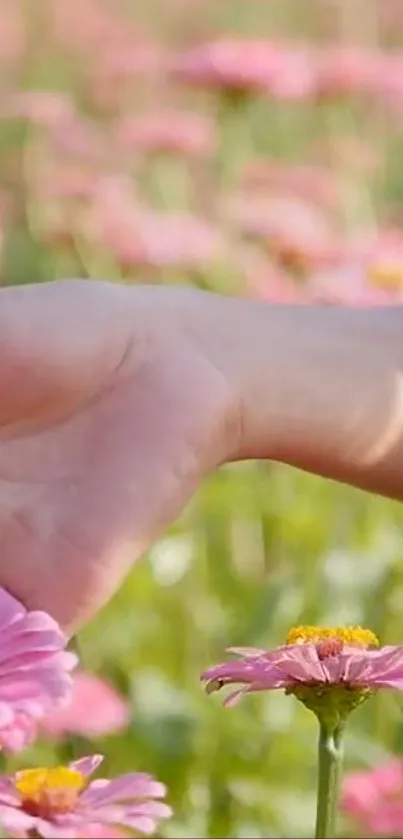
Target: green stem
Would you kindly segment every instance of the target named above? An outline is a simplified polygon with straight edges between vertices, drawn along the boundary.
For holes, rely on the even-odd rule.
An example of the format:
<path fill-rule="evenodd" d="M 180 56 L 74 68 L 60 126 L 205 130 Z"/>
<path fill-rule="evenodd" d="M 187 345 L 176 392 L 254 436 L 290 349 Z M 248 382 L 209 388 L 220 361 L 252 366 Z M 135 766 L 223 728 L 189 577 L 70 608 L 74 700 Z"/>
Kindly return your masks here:
<path fill-rule="evenodd" d="M 315 839 L 333 839 L 336 835 L 336 822 L 340 780 L 343 753 L 342 746 L 343 729 L 340 725 L 332 730 L 321 723 L 318 748 L 318 788 Z"/>

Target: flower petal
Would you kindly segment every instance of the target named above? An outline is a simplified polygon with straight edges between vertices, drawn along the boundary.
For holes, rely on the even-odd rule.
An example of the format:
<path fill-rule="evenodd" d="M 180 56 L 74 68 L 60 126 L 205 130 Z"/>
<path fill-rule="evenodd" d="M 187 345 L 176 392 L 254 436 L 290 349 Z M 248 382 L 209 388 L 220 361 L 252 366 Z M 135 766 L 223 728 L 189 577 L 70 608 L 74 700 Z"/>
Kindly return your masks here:
<path fill-rule="evenodd" d="M 287 651 L 283 653 L 278 657 L 276 656 L 274 660 L 275 666 L 290 678 L 299 682 L 308 682 L 312 681 L 321 682 L 326 682 L 326 672 L 318 658 L 315 644 L 300 644 L 298 645 L 290 645 Z"/>
<path fill-rule="evenodd" d="M 87 777 L 96 771 L 96 770 L 104 760 L 104 756 L 100 754 L 96 754 L 87 756 L 71 762 L 69 764 L 69 768 L 81 773 Z"/>
<path fill-rule="evenodd" d="M 17 600 L 3 588 L 0 588 L 0 630 L 17 620 L 24 615 L 26 611 L 22 604 Z"/>
<path fill-rule="evenodd" d="M 19 807 L 20 801 L 19 796 L 15 789 L 14 785 L 11 779 L 6 776 L 0 776 L 0 813 L 1 811 L 1 806 L 4 805 L 15 806 Z"/>
<path fill-rule="evenodd" d="M 124 822 L 123 821 L 123 825 L 138 833 L 148 836 L 152 835 L 156 831 L 157 827 L 156 821 L 150 817 L 142 816 L 138 816 Z"/>
<path fill-rule="evenodd" d="M 87 806 L 102 806 L 105 804 L 119 803 L 126 800 L 131 802 L 133 799 L 154 798 L 160 798 L 164 797 L 166 793 L 166 789 L 164 785 L 157 781 L 151 776 L 141 773 L 128 773 L 118 778 L 108 781 L 104 779 L 93 781 L 83 793 L 80 800 Z"/>
<path fill-rule="evenodd" d="M 71 826 L 63 823 L 55 824 L 55 822 L 37 818 L 35 826 L 38 835 L 46 839 L 77 839 L 78 834 L 77 827 L 73 825 Z M 86 834 L 83 833 L 80 835 L 84 836 Z"/>
<path fill-rule="evenodd" d="M 252 647 L 227 647 L 227 652 L 243 657 L 247 658 L 264 657 L 269 652 L 264 649 Z"/>
<path fill-rule="evenodd" d="M 8 807 L 4 805 L 0 805 L 0 824 L 5 828 L 6 832 L 10 832 L 14 836 L 27 836 L 30 831 L 35 829 L 36 823 L 36 818 L 27 814 L 21 809 L 12 807 Z"/>

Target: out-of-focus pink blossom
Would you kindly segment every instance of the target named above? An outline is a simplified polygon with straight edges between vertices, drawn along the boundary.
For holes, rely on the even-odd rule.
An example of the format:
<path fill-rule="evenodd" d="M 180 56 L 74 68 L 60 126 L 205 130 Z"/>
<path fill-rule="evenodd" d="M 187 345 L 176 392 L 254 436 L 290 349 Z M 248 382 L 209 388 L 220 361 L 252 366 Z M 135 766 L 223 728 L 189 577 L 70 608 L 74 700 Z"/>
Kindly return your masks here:
<path fill-rule="evenodd" d="M 120 264 L 127 268 L 151 267 L 157 269 L 181 268 L 185 270 L 196 270 L 205 268 L 220 259 L 224 252 L 224 243 L 219 233 L 206 222 L 192 215 L 166 212 L 157 212 L 144 207 L 132 198 L 128 184 L 123 180 L 106 178 L 99 184 L 83 230 L 90 240 L 109 249 Z"/>
<path fill-rule="evenodd" d="M 80 833 L 77 839 L 127 839 L 127 833 L 124 832 L 115 827 L 111 827 L 103 824 L 92 824 L 85 827 Z"/>
<path fill-rule="evenodd" d="M 142 86 L 150 84 L 150 97 L 154 91 L 153 85 L 163 77 L 164 65 L 163 56 L 159 46 L 142 38 L 133 38 L 132 42 L 128 39 L 122 42 L 109 42 L 100 52 L 95 54 L 94 58 L 83 75 L 93 103 L 102 111 L 120 114 L 130 108 L 134 92 L 139 92 L 139 82 Z"/>
<path fill-rule="evenodd" d="M 399 53 L 383 54 L 381 57 L 379 71 L 376 88 L 382 102 L 387 105 L 401 109 L 403 102 L 403 55 L 400 51 Z"/>
<path fill-rule="evenodd" d="M 66 204 L 72 200 L 89 198 L 92 194 L 97 178 L 97 173 L 84 163 L 69 161 L 53 160 L 55 161 L 43 161 L 40 166 L 38 162 L 38 170 L 35 174 L 35 195 L 42 201 L 51 200 L 58 200 Z"/>
<path fill-rule="evenodd" d="M 100 81 L 113 82 L 153 75 L 161 69 L 161 53 L 156 44 L 136 39 L 132 43 L 122 44 L 109 44 L 99 57 L 95 70 L 95 75 Z"/>
<path fill-rule="evenodd" d="M 49 769 L 43 768 L 23 770 L 10 776 L 3 776 L 0 780 L 0 821 L 9 835 L 17 837 L 35 835 L 50 839 L 72 839 L 90 836 L 99 825 L 112 831 L 115 828 L 125 828 L 137 834 L 150 836 L 155 833 L 160 820 L 170 818 L 172 810 L 163 800 L 166 793 L 165 787 L 148 774 L 129 773 L 113 780 L 101 779 L 89 780 L 90 775 L 97 769 L 103 759 L 101 755 L 92 755 L 73 762 L 68 765 Z"/>
<path fill-rule="evenodd" d="M 204 157 L 210 155 L 214 150 L 217 140 L 215 125 L 212 120 L 196 113 L 188 112 L 159 110 L 157 112 L 134 117 L 126 116 L 116 126 L 116 137 L 119 147 L 128 152 L 133 151 L 158 152 L 173 153 L 191 157 Z"/>
<path fill-rule="evenodd" d="M 309 52 L 297 46 L 262 40 L 221 39 L 203 44 L 188 50 L 177 56 L 172 62 L 171 71 L 176 78 L 187 84 L 239 92 L 263 93 L 286 99 L 305 99 L 311 95 L 315 86 L 315 65 Z"/>
<path fill-rule="evenodd" d="M 53 737 L 60 738 L 70 733 L 79 735 L 89 739 L 103 736 L 121 731 L 128 726 L 130 715 L 129 704 L 112 685 L 95 675 L 81 671 L 77 671 L 73 678 L 73 689 L 68 704 L 46 716 L 42 722 L 42 729 Z"/>
<path fill-rule="evenodd" d="M 87 161 L 93 165 L 101 164 L 105 156 L 105 146 L 100 129 L 94 124 L 87 120 L 82 119 L 78 114 L 72 118 L 67 126 L 60 123 L 53 126 L 51 135 L 52 145 L 55 151 L 69 160 L 76 159 L 83 161 Z"/>
<path fill-rule="evenodd" d="M 289 196 L 280 193 L 267 198 L 260 196 L 245 196 L 236 202 L 232 202 L 229 208 L 229 214 L 233 221 L 245 235 L 258 239 L 265 243 L 270 251 L 283 263 L 292 268 L 304 270 L 331 263 L 338 252 L 339 243 L 324 213 L 311 202 L 304 201 L 296 196 Z"/>
<path fill-rule="evenodd" d="M 76 656 L 65 651 L 66 639 L 55 621 L 46 613 L 37 611 L 29 612 L 16 600 L 4 590 L 0 588 L 0 746 L 11 751 L 17 751 L 25 747 L 35 736 L 37 723 L 48 713 L 68 698 L 72 682 L 70 671 L 76 666 Z"/>
<path fill-rule="evenodd" d="M 362 835 L 396 837 L 402 836 L 403 828 L 403 761 L 396 759 L 391 759 L 387 764 L 372 769 L 349 773 L 345 776 L 342 786 L 340 807 L 349 817 L 351 825 L 358 829 Z"/>
<path fill-rule="evenodd" d="M 38 125 L 54 128 L 60 125 L 64 130 L 66 125 L 70 125 L 75 115 L 74 105 L 69 97 L 65 93 L 48 90 L 38 90 L 18 91 L 11 93 L 3 105 L 3 117 L 9 118 L 22 118 Z"/>
<path fill-rule="evenodd" d="M 325 98 L 330 98 L 348 95 L 376 93 L 381 65 L 381 54 L 375 51 L 366 50 L 356 46 L 349 46 L 335 45 L 325 47 L 318 65 L 317 90 L 318 95 Z"/>
<path fill-rule="evenodd" d="M 266 269 L 251 275 L 247 283 L 246 290 L 258 299 L 265 300 L 270 302 L 300 304 L 307 302 L 307 298 L 303 296 L 303 289 L 299 288 L 287 273 L 269 263 Z"/>
<path fill-rule="evenodd" d="M 130 28 L 122 7 L 118 2 L 114 3 L 115 13 L 112 11 L 112 7 L 95 0 L 71 0 L 67 3 L 63 0 L 53 0 L 48 6 L 48 21 L 52 38 L 60 47 L 67 48 L 80 56 L 91 56 L 91 60 L 109 46 L 127 42 L 130 37 Z"/>
<path fill-rule="evenodd" d="M 23 4 L 15 2 L 17 0 L 2 0 L 1 5 L 0 47 L 0 66 L 10 66 L 19 61 L 23 56 L 26 48 L 27 36 L 23 13 Z"/>
<path fill-rule="evenodd" d="M 403 302 L 403 234 L 397 230 L 385 228 L 357 235 L 351 240 L 346 240 L 338 258 L 332 266 L 312 273 L 309 280 L 309 290 L 313 299 L 329 303 L 360 306 L 392 305 Z"/>
<path fill-rule="evenodd" d="M 354 244 L 354 251 L 358 258 L 362 259 L 366 268 L 370 285 L 388 292 L 403 292 L 403 234 L 402 230 L 384 227 L 371 234 L 356 240 Z"/>
<path fill-rule="evenodd" d="M 242 176 L 243 183 L 246 189 L 264 190 L 267 194 L 269 190 L 277 194 L 283 191 L 287 194 L 293 194 L 326 210 L 334 209 L 338 207 L 340 203 L 341 193 L 339 179 L 329 166 L 302 164 L 294 164 L 276 159 L 263 158 L 261 159 L 253 159 L 246 164 Z"/>
<path fill-rule="evenodd" d="M 309 295 L 313 301 L 337 305 L 367 307 L 387 305 L 392 305 L 402 301 L 403 293 L 396 290 L 392 292 L 371 284 L 369 273 L 362 261 L 351 257 L 335 265 L 318 270 L 310 275 L 308 286 Z"/>

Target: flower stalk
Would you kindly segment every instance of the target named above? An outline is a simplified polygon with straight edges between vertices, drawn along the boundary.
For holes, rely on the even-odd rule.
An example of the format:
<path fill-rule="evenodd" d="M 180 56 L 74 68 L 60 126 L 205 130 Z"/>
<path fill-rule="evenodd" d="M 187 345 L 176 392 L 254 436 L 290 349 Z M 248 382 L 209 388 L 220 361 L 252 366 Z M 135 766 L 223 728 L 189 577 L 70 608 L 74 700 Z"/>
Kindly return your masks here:
<path fill-rule="evenodd" d="M 343 734 L 343 724 L 331 729 L 322 721 L 320 727 L 318 747 L 318 788 L 315 839 L 333 839 L 336 835 L 336 824 L 343 754 L 342 738 Z"/>

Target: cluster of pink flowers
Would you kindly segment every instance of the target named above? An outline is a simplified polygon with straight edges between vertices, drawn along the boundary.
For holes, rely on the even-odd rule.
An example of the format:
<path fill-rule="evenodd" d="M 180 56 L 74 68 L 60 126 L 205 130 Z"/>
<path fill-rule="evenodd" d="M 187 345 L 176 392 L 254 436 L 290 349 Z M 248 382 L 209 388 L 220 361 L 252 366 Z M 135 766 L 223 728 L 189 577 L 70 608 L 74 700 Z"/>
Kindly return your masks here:
<path fill-rule="evenodd" d="M 33 741 L 39 727 L 60 737 L 71 731 L 87 737 L 97 736 L 124 728 L 128 724 L 129 712 L 127 704 L 110 686 L 95 677 L 79 672 L 73 677 L 72 672 L 78 662 L 76 656 L 66 650 L 67 639 L 53 618 L 41 611 L 28 611 L 6 591 L 0 589 L 0 747 L 13 753 L 22 750 Z M 123 836 L 122 828 L 146 835 L 154 834 L 159 821 L 170 817 L 172 811 L 163 800 L 166 793 L 165 787 L 150 775 L 131 773 L 114 780 L 98 779 L 90 781 L 89 777 L 99 766 L 103 758 L 95 754 L 57 768 L 37 768 L 18 771 L 13 775 L 0 777 L 0 823 L 10 836 L 38 836 L 64 839 L 95 836 Z"/>
<path fill-rule="evenodd" d="M 371 95 L 380 100 L 389 100 L 402 105 L 403 85 L 401 81 L 402 57 L 401 52 L 386 54 L 374 50 L 336 44 L 322 48 L 270 40 L 250 40 L 230 38 L 224 38 L 203 43 L 185 50 L 173 59 L 170 69 L 174 76 L 186 84 L 243 93 L 257 93 L 288 101 L 333 99 L 346 96 Z"/>
<path fill-rule="evenodd" d="M 14 220 L 27 212 L 29 233 L 54 261 L 55 272 L 108 273 L 134 281 L 141 277 L 171 278 L 173 271 L 207 284 L 218 265 L 243 293 L 267 299 L 367 305 L 401 303 L 403 286 L 401 221 L 367 212 L 363 197 L 369 183 L 380 184 L 385 153 L 377 147 L 377 126 L 388 117 L 387 137 L 401 128 L 403 97 L 403 53 L 395 39 L 393 49 L 385 46 L 391 32 L 393 15 L 378 3 L 380 44 L 358 43 L 337 31 L 333 7 L 315 0 L 315 14 L 327 37 L 303 41 L 278 36 L 238 37 L 229 33 L 214 37 L 204 6 L 184 3 L 183 30 L 163 38 L 127 15 L 122 1 L 101 4 L 93 0 L 55 0 L 41 8 L 41 53 L 46 61 L 68 68 L 65 89 L 18 88 L 22 61 L 35 50 L 35 27 L 28 26 L 22 0 L 4 0 L 0 38 L 0 66 L 5 68 L 1 120 L 26 123 L 22 149 L 4 148 L 2 163 L 12 187 L 0 186 L 0 268 Z M 278 159 L 273 153 L 256 159 L 253 138 L 243 149 L 243 110 L 232 107 L 242 101 L 254 104 L 262 110 L 262 130 L 270 137 L 278 111 L 304 132 L 305 120 L 325 124 L 331 108 L 361 107 L 369 130 L 352 135 L 347 125 L 339 135 L 304 145 L 305 162 Z M 231 158 L 235 146 L 234 171 L 226 178 L 227 157 Z"/>

